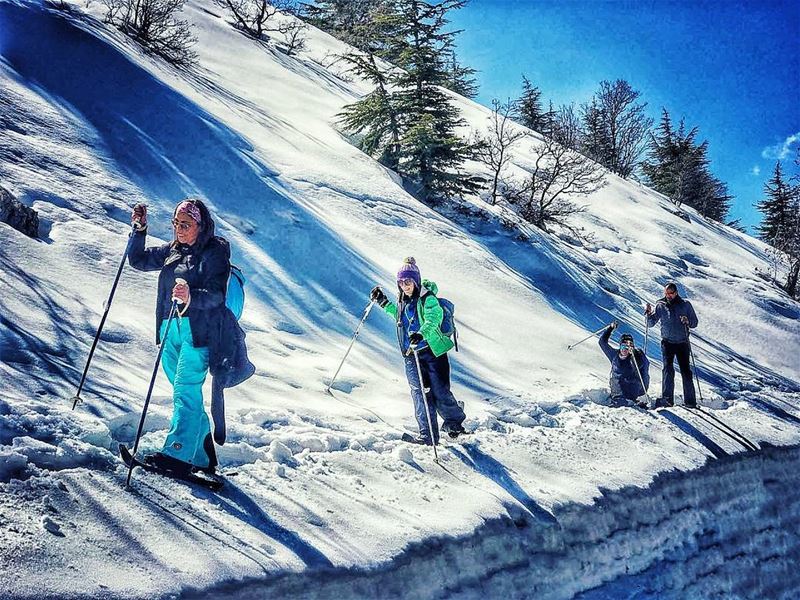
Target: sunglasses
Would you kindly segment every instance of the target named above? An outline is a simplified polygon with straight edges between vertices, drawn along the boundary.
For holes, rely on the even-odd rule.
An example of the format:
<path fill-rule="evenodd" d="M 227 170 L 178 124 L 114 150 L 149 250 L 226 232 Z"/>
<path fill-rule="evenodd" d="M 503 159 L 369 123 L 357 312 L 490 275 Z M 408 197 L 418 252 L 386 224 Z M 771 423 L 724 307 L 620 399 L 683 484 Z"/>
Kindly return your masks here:
<path fill-rule="evenodd" d="M 401 279 L 397 282 L 401 285 L 410 285 L 415 283 L 415 279 L 405 278 L 407 279 Z"/>
<path fill-rule="evenodd" d="M 176 219 L 172 219 L 172 223 L 173 227 L 182 231 L 187 231 L 193 227 L 195 223 L 194 221 L 182 222 Z"/>

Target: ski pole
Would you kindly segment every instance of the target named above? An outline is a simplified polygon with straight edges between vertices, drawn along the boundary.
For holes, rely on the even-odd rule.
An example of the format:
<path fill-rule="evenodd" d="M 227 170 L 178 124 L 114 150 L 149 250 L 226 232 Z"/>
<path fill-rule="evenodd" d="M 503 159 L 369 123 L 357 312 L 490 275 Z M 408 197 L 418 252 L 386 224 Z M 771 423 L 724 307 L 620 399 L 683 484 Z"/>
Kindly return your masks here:
<path fill-rule="evenodd" d="M 567 349 L 570 350 L 578 345 L 595 336 L 605 330 L 605 329 L 611 325 L 604 325 L 604 326 L 578 342 L 574 344 L 567 346 Z"/>
<path fill-rule="evenodd" d="M 433 431 L 432 423 L 430 413 L 430 409 L 423 381 L 421 367 L 416 346 L 412 344 L 411 349 L 414 355 L 418 374 L 420 388 L 423 398 L 428 425 L 434 456 L 434 462 L 438 463 L 438 457 L 437 446 Z"/>
<path fill-rule="evenodd" d="M 687 336 L 687 341 L 689 348 L 689 352 L 692 362 L 693 377 L 696 381 L 699 396 L 701 404 L 703 401 L 702 392 L 699 377 L 697 371 L 696 362 L 690 338 L 690 330 L 688 325 L 685 325 Z"/>
<path fill-rule="evenodd" d="M 649 408 L 651 404 L 651 399 L 645 386 L 639 365 L 636 359 L 635 354 L 635 348 L 632 348 L 630 353 L 640 381 L 643 391 L 648 403 Z"/>
<path fill-rule="evenodd" d="M 70 399 L 73 401 L 72 410 L 74 410 L 79 402 L 82 402 L 80 395 L 85 382 L 88 371 L 102 331 L 109 312 L 124 265 L 129 252 L 132 239 L 135 232 L 138 222 L 132 225 L 127 244 L 118 268 L 109 296 L 105 303 L 104 311 L 93 341 L 82 375 L 76 394 Z"/>
<path fill-rule="evenodd" d="M 173 299 L 171 308 L 164 334 L 159 344 L 159 348 L 144 404 L 132 452 L 132 456 L 136 456 L 148 408 L 158 371 L 166 339 L 169 334 L 171 324 L 177 311 L 178 300 Z M 136 463 L 132 460 L 128 470 L 126 482 L 126 487 L 129 486 L 133 468 Z"/>
<path fill-rule="evenodd" d="M 370 300 L 358 325 L 352 337 L 349 345 L 334 375 L 326 389 L 327 393 L 331 394 L 331 388 L 347 358 L 360 332 L 360 329 L 367 318 L 374 304 L 372 300 Z"/>
<path fill-rule="evenodd" d="M 645 356 L 647 355 L 647 351 L 649 335 L 649 322 L 646 314 L 645 317 L 645 340 L 643 352 L 644 352 Z"/>

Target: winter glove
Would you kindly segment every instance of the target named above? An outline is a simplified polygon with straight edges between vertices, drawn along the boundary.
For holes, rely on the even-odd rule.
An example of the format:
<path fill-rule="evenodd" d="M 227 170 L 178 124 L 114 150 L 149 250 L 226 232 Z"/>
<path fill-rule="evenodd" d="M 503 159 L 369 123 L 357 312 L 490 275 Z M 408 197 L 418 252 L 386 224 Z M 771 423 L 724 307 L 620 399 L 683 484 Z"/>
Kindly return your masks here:
<path fill-rule="evenodd" d="M 685 325 L 685 326 L 689 324 L 689 320 L 687 316 L 685 315 L 681 315 L 680 318 L 681 323 Z"/>
<path fill-rule="evenodd" d="M 653 306 L 649 303 L 646 303 L 645 311 L 645 315 L 649 315 L 653 314 L 654 310 Z"/>
<path fill-rule="evenodd" d="M 385 294 L 382 290 L 380 286 L 375 286 L 370 293 L 370 299 L 378 304 L 381 308 L 385 307 L 389 300 Z"/>
<path fill-rule="evenodd" d="M 616 320 L 610 323 L 608 328 L 613 332 L 618 326 L 618 324 Z"/>
<path fill-rule="evenodd" d="M 135 205 L 133 209 L 132 214 L 131 220 L 135 227 L 137 231 L 143 231 L 147 226 L 147 208 L 145 204 L 140 203 Z"/>
<path fill-rule="evenodd" d="M 421 333 L 417 332 L 414 332 L 410 334 L 409 339 L 410 344 L 415 346 L 424 341 L 424 339 Z"/>

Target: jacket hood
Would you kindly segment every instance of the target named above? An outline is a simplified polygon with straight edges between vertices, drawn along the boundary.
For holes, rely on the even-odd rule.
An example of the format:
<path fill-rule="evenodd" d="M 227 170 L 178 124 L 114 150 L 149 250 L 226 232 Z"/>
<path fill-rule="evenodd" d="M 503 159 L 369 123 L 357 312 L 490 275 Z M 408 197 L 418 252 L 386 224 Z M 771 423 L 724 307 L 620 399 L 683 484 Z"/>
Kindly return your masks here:
<path fill-rule="evenodd" d="M 422 288 L 421 295 L 425 295 L 425 293 L 429 292 L 435 295 L 438 293 L 438 287 L 436 283 L 432 281 L 427 279 L 422 279 Z"/>

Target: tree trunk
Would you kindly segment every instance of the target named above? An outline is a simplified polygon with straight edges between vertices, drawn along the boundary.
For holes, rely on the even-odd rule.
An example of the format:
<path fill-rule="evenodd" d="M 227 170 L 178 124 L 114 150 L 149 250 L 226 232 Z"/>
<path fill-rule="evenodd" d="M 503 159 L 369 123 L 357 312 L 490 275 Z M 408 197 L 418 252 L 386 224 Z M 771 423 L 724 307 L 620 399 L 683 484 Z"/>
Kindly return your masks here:
<path fill-rule="evenodd" d="M 796 296 L 797 292 L 798 279 L 800 278 L 800 257 L 791 264 L 784 289 L 792 299 Z"/>

